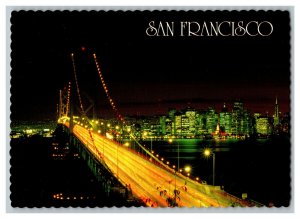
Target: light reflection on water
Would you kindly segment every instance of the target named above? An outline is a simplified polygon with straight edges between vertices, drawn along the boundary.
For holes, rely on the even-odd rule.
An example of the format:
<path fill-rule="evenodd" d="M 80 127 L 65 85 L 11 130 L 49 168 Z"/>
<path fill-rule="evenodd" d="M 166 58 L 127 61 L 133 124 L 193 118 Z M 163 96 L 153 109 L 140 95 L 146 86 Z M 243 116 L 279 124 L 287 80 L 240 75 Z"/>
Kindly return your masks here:
<path fill-rule="evenodd" d="M 233 139 L 216 141 L 214 140 L 208 140 L 186 139 L 181 139 L 179 140 L 175 140 L 171 143 L 170 143 L 166 141 L 154 141 L 152 142 L 153 148 L 154 149 L 160 152 L 169 152 L 173 153 L 178 151 L 181 152 L 186 153 L 190 153 L 189 156 L 194 156 L 194 153 L 202 152 L 204 148 L 214 148 L 215 151 L 230 151 L 232 144 L 234 144 L 238 142 L 238 140 Z M 148 141 L 147 143 L 145 144 L 150 145 Z"/>
<path fill-rule="evenodd" d="M 178 160 L 178 154 L 179 158 L 180 166 L 185 166 L 183 165 L 189 164 L 193 166 L 198 166 L 198 160 L 203 158 L 203 150 L 206 148 L 214 148 L 214 152 L 224 152 L 229 151 L 232 143 L 236 142 L 236 140 L 218 141 L 210 140 L 188 139 L 175 139 L 171 144 L 167 141 L 152 141 L 152 149 L 162 157 L 168 160 L 172 163 L 177 164 Z M 146 145 L 149 146 L 151 142 L 146 142 Z M 196 169 L 194 172 L 198 172 Z"/>
<path fill-rule="evenodd" d="M 243 141 L 235 139 L 219 140 L 210 139 L 212 140 L 193 139 L 174 139 L 172 143 L 165 141 L 152 141 L 152 148 L 155 152 L 155 154 L 159 154 L 159 156 L 164 158 L 165 161 L 170 161 L 171 165 L 178 165 L 178 160 L 180 168 L 182 168 L 187 165 L 189 165 L 192 167 L 192 171 L 191 175 L 208 177 L 207 174 L 209 174 L 212 167 L 212 159 L 204 156 L 203 151 L 208 148 L 212 149 L 216 155 L 217 161 L 226 160 L 231 151 L 234 146 L 239 146 Z M 256 145 L 264 144 L 266 140 L 263 139 L 256 141 Z M 150 148 L 151 142 L 147 140 L 145 143 L 149 149 Z"/>

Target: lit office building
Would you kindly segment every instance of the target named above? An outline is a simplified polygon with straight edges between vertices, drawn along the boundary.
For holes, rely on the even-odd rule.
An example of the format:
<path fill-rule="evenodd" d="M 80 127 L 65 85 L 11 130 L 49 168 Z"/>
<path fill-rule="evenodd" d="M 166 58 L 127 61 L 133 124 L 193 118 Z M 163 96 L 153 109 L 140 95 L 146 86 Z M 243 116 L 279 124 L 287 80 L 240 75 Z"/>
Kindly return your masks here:
<path fill-rule="evenodd" d="M 242 135 L 242 119 L 244 110 L 243 109 L 243 103 L 241 102 L 234 102 L 234 104 L 232 112 L 232 118 L 231 131 L 232 135 Z"/>
<path fill-rule="evenodd" d="M 244 135 L 248 135 L 246 136 L 252 135 L 254 130 L 253 129 L 253 120 L 250 114 L 251 113 L 245 110 L 243 113 L 241 122 L 242 130 L 242 134 Z"/>
<path fill-rule="evenodd" d="M 218 123 L 218 115 L 215 110 L 214 108 L 210 107 L 207 112 L 206 124 L 206 128 L 208 133 L 215 133 Z"/>
<path fill-rule="evenodd" d="M 189 124 L 188 129 L 187 136 L 191 137 L 195 136 L 196 130 L 196 110 L 192 109 L 187 109 L 185 112 L 186 117 L 188 118 L 188 122 Z"/>
<path fill-rule="evenodd" d="M 195 117 L 195 122 L 196 134 L 201 135 L 205 134 L 207 133 L 206 124 L 207 118 L 206 111 L 201 111 L 197 113 Z"/>
<path fill-rule="evenodd" d="M 226 133 L 227 134 L 231 134 L 231 129 L 232 117 L 232 113 L 228 111 L 228 107 L 227 109 L 225 102 L 223 106 L 223 107 L 220 113 L 220 132 Z"/>
<path fill-rule="evenodd" d="M 176 130 L 175 117 L 176 111 L 177 113 L 176 109 L 169 109 L 168 115 L 167 119 L 168 117 L 168 120 L 166 120 L 166 129 L 171 129 L 170 130 L 170 134 L 172 135 L 176 135 Z M 168 132 L 167 130 L 165 131 Z"/>
<path fill-rule="evenodd" d="M 256 133 L 259 135 L 268 135 L 272 133 L 272 130 L 271 125 L 269 121 L 268 117 L 263 117 L 259 116 L 261 117 L 255 117 L 256 129 Z"/>
<path fill-rule="evenodd" d="M 174 117 L 175 135 L 182 137 L 191 137 L 195 136 L 196 130 L 196 110 L 192 109 L 187 109 L 181 112 L 177 112 Z M 172 131 L 172 126 L 171 129 Z"/>
<path fill-rule="evenodd" d="M 173 123 L 171 119 L 172 118 L 167 117 L 165 121 L 165 134 L 168 135 L 172 135 L 172 127 Z"/>
<path fill-rule="evenodd" d="M 181 118 L 181 114 L 177 113 L 176 115 L 175 113 L 174 122 L 175 125 L 174 130 L 175 130 L 174 135 L 179 136 L 181 136 L 181 128 L 182 124 L 181 123 L 182 119 Z"/>
<path fill-rule="evenodd" d="M 183 137 L 187 137 L 189 134 L 189 128 L 190 124 L 189 122 L 189 118 L 184 114 L 185 115 L 181 115 L 181 136 Z"/>
<path fill-rule="evenodd" d="M 161 135 L 166 135 L 166 116 L 162 116 L 159 118 L 160 122 L 160 131 Z"/>

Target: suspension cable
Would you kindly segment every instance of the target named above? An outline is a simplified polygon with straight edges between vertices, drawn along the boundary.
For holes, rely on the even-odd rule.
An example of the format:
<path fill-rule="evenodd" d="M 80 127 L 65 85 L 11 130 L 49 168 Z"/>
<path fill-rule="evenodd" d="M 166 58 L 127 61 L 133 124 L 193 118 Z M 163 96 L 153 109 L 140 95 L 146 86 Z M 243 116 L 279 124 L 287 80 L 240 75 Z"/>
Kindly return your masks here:
<path fill-rule="evenodd" d="M 96 53 L 93 54 L 94 59 L 97 69 L 101 82 L 105 92 L 110 104 L 118 119 L 124 124 L 125 124 L 125 121 L 121 114 L 119 112 L 111 96 L 110 95 L 108 88 L 106 84 L 102 73 L 98 62 L 97 59 Z"/>
<path fill-rule="evenodd" d="M 80 92 L 78 81 L 77 76 L 76 68 L 75 66 L 74 53 L 71 53 L 72 62 L 73 66 L 73 71 L 74 73 L 76 86 L 78 98 L 79 98 L 80 108 L 82 115 L 86 116 L 85 115 L 85 112 L 83 106 L 81 97 Z"/>
<path fill-rule="evenodd" d="M 85 113 L 83 105 L 82 100 L 80 93 L 79 84 L 78 82 L 76 69 L 74 57 L 74 53 L 71 53 L 72 62 L 73 66 L 73 70 L 75 79 L 76 87 L 79 100 L 81 113 L 83 117 L 87 118 L 86 114 Z M 92 135 L 92 133 L 90 129 L 88 129 L 89 134 L 91 139 L 93 143 L 93 145 L 96 149 L 98 152 L 98 149 L 95 144 L 94 139 Z M 89 123 L 91 122 L 87 119 Z"/>
<path fill-rule="evenodd" d="M 71 82 L 69 82 L 68 87 L 67 99 L 66 112 L 66 116 L 68 116 L 68 114 L 70 107 L 70 102 L 71 88 Z"/>

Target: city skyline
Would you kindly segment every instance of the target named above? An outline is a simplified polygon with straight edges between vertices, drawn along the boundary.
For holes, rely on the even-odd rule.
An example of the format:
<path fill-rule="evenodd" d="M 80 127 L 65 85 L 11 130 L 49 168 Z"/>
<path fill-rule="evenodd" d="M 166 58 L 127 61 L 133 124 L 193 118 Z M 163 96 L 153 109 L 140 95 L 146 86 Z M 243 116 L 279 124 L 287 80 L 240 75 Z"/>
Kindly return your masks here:
<path fill-rule="evenodd" d="M 72 119 L 73 123 L 102 134 L 109 133 L 110 138 L 121 139 L 129 139 L 128 130 L 135 134 L 138 139 L 153 138 L 161 139 L 172 138 L 183 138 L 206 139 L 212 138 L 226 140 L 224 139 L 269 138 L 275 135 L 288 135 L 290 132 L 290 117 L 289 113 L 280 114 L 280 106 L 276 98 L 274 106 L 274 115 L 267 115 L 259 113 L 252 113 L 244 105 L 242 101 L 234 101 L 232 110 L 224 104 L 222 110 L 218 112 L 215 108 L 211 107 L 204 109 L 197 109 L 189 107 L 179 109 L 169 109 L 166 114 L 150 116 L 140 115 L 125 116 L 121 121 L 116 118 L 108 119 L 98 117 L 94 114 L 86 116 L 93 119 L 88 119 L 84 116 L 73 115 Z"/>
<path fill-rule="evenodd" d="M 150 107 L 150 113 L 140 114 L 142 113 L 137 112 L 137 113 L 125 115 L 126 116 L 149 116 L 153 115 L 154 116 L 158 116 L 167 113 L 170 109 L 174 109 L 180 111 L 187 108 L 190 108 L 198 110 L 206 110 L 210 108 L 214 108 L 217 112 L 221 112 L 223 108 L 224 104 L 230 110 L 232 110 L 234 106 L 234 102 L 242 102 L 251 114 L 260 113 L 261 115 L 268 116 L 272 117 L 275 112 L 274 106 L 276 101 L 276 97 L 275 96 L 274 102 L 269 104 L 268 108 L 264 108 L 260 106 L 254 107 L 252 108 L 248 107 L 247 101 L 246 101 L 239 99 L 225 100 L 218 102 L 213 102 L 213 104 L 209 103 L 213 101 L 207 101 L 208 103 L 203 103 L 191 102 L 194 101 L 190 99 L 185 100 L 167 101 L 162 101 L 164 100 L 158 101 L 162 104 L 166 104 L 165 108 L 161 106 L 162 110 L 158 110 L 156 114 L 155 114 Z M 290 113 L 289 111 L 285 111 L 281 110 L 281 107 L 279 107 L 279 113 L 281 116 L 285 113 Z M 201 101 L 199 100 L 194 100 L 195 101 Z M 252 105 L 250 106 L 253 106 L 253 102 Z"/>

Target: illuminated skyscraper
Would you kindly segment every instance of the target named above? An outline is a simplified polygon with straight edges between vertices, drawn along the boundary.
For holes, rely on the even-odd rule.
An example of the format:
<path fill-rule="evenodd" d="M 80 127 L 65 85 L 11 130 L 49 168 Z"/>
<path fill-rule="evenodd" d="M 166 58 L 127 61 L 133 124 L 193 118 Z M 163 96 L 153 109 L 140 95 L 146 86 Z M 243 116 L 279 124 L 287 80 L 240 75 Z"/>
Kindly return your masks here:
<path fill-rule="evenodd" d="M 218 121 L 218 115 L 215 110 L 214 108 L 210 107 L 208 110 L 207 114 L 206 123 L 206 128 L 208 132 L 208 133 L 212 134 L 210 133 L 215 133 L 217 127 Z"/>
<path fill-rule="evenodd" d="M 245 111 L 244 109 L 241 122 L 242 130 L 243 131 L 241 131 L 243 135 L 249 136 L 249 135 L 253 134 L 253 126 L 254 120 L 253 122 L 253 117 L 251 117 L 250 112 L 249 113 L 246 109 Z"/>
<path fill-rule="evenodd" d="M 168 116 L 162 116 L 159 118 L 160 128 L 160 134 L 163 135 L 175 135 L 175 116 L 176 110 L 174 109 L 170 109 L 168 113 Z"/>
<path fill-rule="evenodd" d="M 191 137 L 195 136 L 196 132 L 196 110 L 189 108 L 175 114 L 175 126 L 176 134 L 177 136 L 186 137 Z"/>
<path fill-rule="evenodd" d="M 196 125 L 195 123 L 196 130 L 196 134 L 202 135 L 207 133 L 206 124 L 206 117 L 207 119 L 206 111 L 199 111 L 196 115 L 195 121 Z"/>
<path fill-rule="evenodd" d="M 181 117 L 182 115 L 180 113 L 176 113 L 174 119 L 174 130 L 175 130 L 174 134 L 178 136 L 178 137 L 181 136 L 181 125 L 182 127 L 181 121 L 182 121 Z"/>
<path fill-rule="evenodd" d="M 163 135 L 167 134 L 166 133 L 166 128 L 167 130 L 166 125 L 166 116 L 161 116 L 160 119 L 160 130 L 161 128 L 160 133 Z"/>
<path fill-rule="evenodd" d="M 183 114 L 182 116 L 181 114 L 181 134 L 184 138 L 185 137 L 189 135 L 189 117 L 188 119 L 187 115 Z"/>
<path fill-rule="evenodd" d="M 168 125 L 166 126 L 171 126 L 170 129 L 170 133 L 171 135 L 175 135 L 176 133 L 175 117 L 176 111 L 177 113 L 176 109 L 169 109 L 168 116 L 169 120 L 167 121 L 166 121 Z"/>
<path fill-rule="evenodd" d="M 173 125 L 172 127 L 173 123 L 173 120 L 172 122 L 171 118 L 167 117 L 165 121 L 165 134 L 170 135 L 174 134 L 172 132 L 173 128 L 172 130 Z"/>
<path fill-rule="evenodd" d="M 196 110 L 189 108 L 185 111 L 185 114 L 188 119 L 188 123 L 189 123 L 187 135 L 191 137 L 194 136 L 195 136 L 196 126 L 195 128 L 196 124 Z"/>
<path fill-rule="evenodd" d="M 223 132 L 228 133 L 226 134 L 231 134 L 231 130 L 232 116 L 231 112 L 228 111 L 228 107 L 227 109 L 225 102 L 223 106 L 223 107 L 220 113 L 220 131 Z"/>
<path fill-rule="evenodd" d="M 232 112 L 232 118 L 231 133 L 234 135 L 242 135 L 242 125 L 243 111 L 244 111 L 243 107 L 243 103 L 238 101 L 236 102 L 234 102 L 234 104 Z"/>
<path fill-rule="evenodd" d="M 259 135 L 268 135 L 272 133 L 272 130 L 270 122 L 268 117 L 265 116 L 261 116 L 259 115 L 255 117 L 256 129 L 256 133 Z"/>

